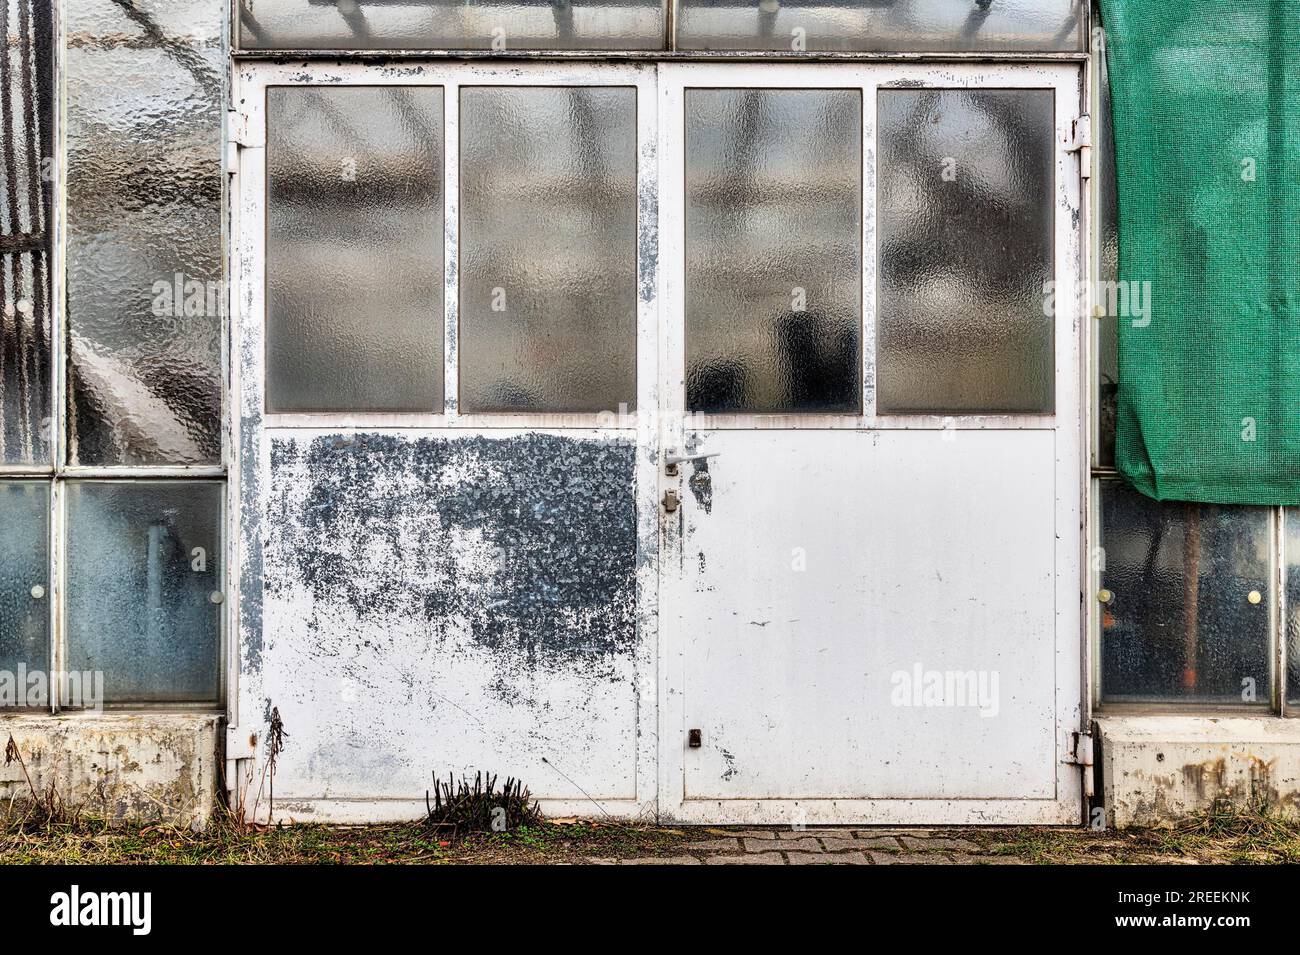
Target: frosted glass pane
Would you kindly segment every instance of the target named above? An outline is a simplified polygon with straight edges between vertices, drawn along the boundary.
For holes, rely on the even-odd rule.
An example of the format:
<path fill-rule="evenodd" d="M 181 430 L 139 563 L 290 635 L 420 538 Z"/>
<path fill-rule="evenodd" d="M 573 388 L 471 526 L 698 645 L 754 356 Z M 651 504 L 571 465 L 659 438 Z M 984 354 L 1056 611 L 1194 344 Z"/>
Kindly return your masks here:
<path fill-rule="evenodd" d="M 1269 628 L 1271 592 L 1269 584 L 1271 510 L 1263 507 L 1219 506 L 1154 501 L 1118 481 L 1101 481 L 1102 544 L 1105 552 L 1100 585 L 1113 595 L 1101 608 L 1101 688 L 1105 701 L 1190 700 L 1228 704 L 1270 702 Z M 1252 590 L 1260 595 L 1257 604 L 1250 601 Z"/>
<path fill-rule="evenodd" d="M 50 601 L 48 536 L 49 484 L 40 482 L 0 481 L 0 670 L 15 674 L 20 663 L 29 671 L 49 672 L 49 611 Z"/>
<path fill-rule="evenodd" d="M 67 486 L 65 627 L 69 670 L 102 672 L 105 702 L 216 702 L 220 685 L 222 590 L 221 484 L 213 482 L 70 482 Z"/>
<path fill-rule="evenodd" d="M 1083 51 L 1086 34 L 1085 8 L 1081 0 L 841 0 L 678 0 L 674 13 L 679 50 L 860 51 L 947 52 L 954 51 Z"/>
<path fill-rule="evenodd" d="M 474 87 L 461 89 L 460 347 L 460 398 L 463 411 L 617 411 L 620 405 L 634 406 L 636 375 L 636 90 L 632 88 L 528 88 Z"/>
<path fill-rule="evenodd" d="M 269 411 L 441 411 L 443 399 L 444 278 L 443 189 L 443 89 L 435 87 L 295 87 L 268 89 L 267 406 Z"/>
<path fill-rule="evenodd" d="M 512 50 L 653 50 L 665 48 L 663 0 L 437 0 L 241 0 L 239 40 L 244 49 L 490 49 L 505 52 Z"/>
<path fill-rule="evenodd" d="M 52 464 L 51 391 L 52 374 L 49 269 L 51 189 L 48 176 L 51 147 L 52 72 L 51 65 L 53 34 L 49 0 L 0 0 L 0 55 L 0 85 L 5 105 L 5 159 L 0 164 L 0 464 Z"/>
<path fill-rule="evenodd" d="M 1050 90 L 898 90 L 879 92 L 878 219 L 877 408 L 883 413 L 1051 412 L 1054 406 L 1053 323 L 1045 307 L 1044 285 L 1053 278 L 1054 178 L 1054 102 Z"/>
<path fill-rule="evenodd" d="M 82 465 L 179 464 L 217 463 L 220 457 L 222 311 L 224 302 L 221 141 L 224 110 L 226 0 L 78 0 L 64 5 L 67 19 L 66 69 L 67 177 L 67 286 L 69 374 L 69 460 Z"/>
<path fill-rule="evenodd" d="M 855 412 L 861 408 L 861 93 L 851 90 L 692 89 L 686 92 L 686 347 L 688 408 L 714 412 Z"/>

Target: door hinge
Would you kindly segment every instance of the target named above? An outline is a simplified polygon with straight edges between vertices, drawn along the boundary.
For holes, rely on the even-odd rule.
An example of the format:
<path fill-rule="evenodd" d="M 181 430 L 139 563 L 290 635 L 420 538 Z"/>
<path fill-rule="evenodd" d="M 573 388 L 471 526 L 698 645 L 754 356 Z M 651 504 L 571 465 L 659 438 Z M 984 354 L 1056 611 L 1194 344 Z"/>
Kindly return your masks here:
<path fill-rule="evenodd" d="M 1072 741 L 1071 751 L 1067 755 L 1064 762 L 1068 764 L 1078 765 L 1085 768 L 1094 766 L 1093 738 L 1090 733 L 1073 732 L 1071 737 Z"/>
<path fill-rule="evenodd" d="M 226 140 L 224 161 L 225 171 L 231 175 L 238 171 L 240 150 L 261 145 L 252 134 L 247 115 L 235 110 L 227 110 L 226 115 Z"/>
<path fill-rule="evenodd" d="M 1080 160 L 1080 172 L 1081 178 L 1087 179 L 1091 178 L 1092 123 L 1090 114 L 1084 113 L 1072 122 L 1071 139 L 1066 152 L 1078 152 Z"/>
<path fill-rule="evenodd" d="M 226 760 L 254 759 L 256 754 L 257 736 L 255 731 L 239 726 L 226 726 Z"/>
<path fill-rule="evenodd" d="M 661 502 L 665 511 L 669 513 L 675 512 L 678 508 L 680 503 L 680 496 L 676 490 L 670 489 L 665 491 Z"/>

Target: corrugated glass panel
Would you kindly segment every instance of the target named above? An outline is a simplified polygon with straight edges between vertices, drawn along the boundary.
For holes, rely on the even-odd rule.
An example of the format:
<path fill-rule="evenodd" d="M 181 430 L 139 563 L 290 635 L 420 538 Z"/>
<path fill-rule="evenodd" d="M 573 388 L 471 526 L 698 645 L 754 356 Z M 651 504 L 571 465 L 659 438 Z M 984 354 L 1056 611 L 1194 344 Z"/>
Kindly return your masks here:
<path fill-rule="evenodd" d="M 679 0 L 675 12 L 677 48 L 685 50 L 746 50 L 794 53 L 809 51 L 955 52 L 978 51 L 1079 51 L 1085 49 L 1086 5 L 1082 0 Z"/>
<path fill-rule="evenodd" d="M 1054 326 L 1048 293 L 1053 276 L 1055 131 L 1053 93 L 1049 90 L 887 89 L 879 92 L 878 200 L 877 408 L 881 413 L 1049 413 L 1054 407 Z"/>
<path fill-rule="evenodd" d="M 52 464 L 53 430 L 51 422 L 52 355 L 49 273 L 52 130 L 52 24 L 49 0 L 0 0 L 0 81 L 0 255 L 0 464 Z"/>
<path fill-rule="evenodd" d="M 1101 686 L 1104 701 L 1188 701 L 1230 704 L 1267 704 L 1270 699 L 1270 508 L 1153 501 L 1118 480 L 1101 481 L 1103 567 L 1100 576 L 1102 589 Z"/>
<path fill-rule="evenodd" d="M 246 49 L 418 49 L 529 50 L 657 50 L 665 47 L 663 0 L 429 0 L 240 0 L 240 46 Z"/>
<path fill-rule="evenodd" d="M 229 6 L 224 0 L 82 0 L 66 5 L 67 159 L 67 285 L 69 381 L 69 462 L 86 465 L 217 463 L 221 448 L 221 333 L 225 294 L 222 261 L 222 135 L 226 58 L 223 30 Z"/>
<path fill-rule="evenodd" d="M 1097 405 L 1097 445 L 1094 449 L 1093 464 L 1102 467 L 1113 467 L 1115 462 L 1115 442 L 1118 408 L 1118 323 L 1132 318 L 1118 315 L 1117 296 L 1109 294 L 1108 289 L 1118 288 L 1118 211 L 1115 143 L 1112 128 L 1109 74 L 1103 49 L 1101 56 L 1094 52 L 1095 66 L 1094 76 L 1100 88 L 1098 115 L 1094 124 L 1095 153 L 1097 157 L 1097 178 L 1095 182 L 1099 201 L 1098 228 L 1100 232 L 1099 257 L 1097 264 L 1098 283 L 1094 297 L 1094 311 L 1100 305 L 1100 313 L 1094 312 L 1093 334 L 1096 343 Z"/>
<path fill-rule="evenodd" d="M 30 673 L 49 673 L 49 608 L 50 604 L 48 519 L 49 515 L 49 483 L 34 481 L 0 481 L 0 670 L 16 676 L 20 666 Z M 47 700 L 30 701 L 34 705 L 47 705 Z"/>
<path fill-rule="evenodd" d="M 686 92 L 686 350 L 688 408 L 701 411 L 766 413 L 855 412 L 861 408 L 861 111 L 861 93 L 855 90 L 692 89 Z"/>
<path fill-rule="evenodd" d="M 443 188 L 443 92 L 441 88 L 379 87 L 277 88 L 268 89 L 267 406 L 270 411 L 441 411 L 443 398 L 444 279 Z"/>
<path fill-rule="evenodd" d="M 211 482 L 70 482 L 66 489 L 66 570 L 65 629 L 69 670 L 102 672 L 105 702 L 217 702 L 220 683 L 222 594 L 222 543 L 221 524 L 223 484 Z"/>
<path fill-rule="evenodd" d="M 462 89 L 460 111 L 460 398 L 462 411 L 618 411 L 621 404 L 632 408 L 636 395 L 636 234 L 637 228 L 636 89 L 624 87 L 474 87 Z"/>
<path fill-rule="evenodd" d="M 1300 708 L 1300 508 L 1290 507 L 1285 509 L 1284 519 L 1285 523 L 1286 585 L 1286 616 L 1285 625 L 1287 669 L 1286 685 L 1288 702 L 1293 707 Z"/>

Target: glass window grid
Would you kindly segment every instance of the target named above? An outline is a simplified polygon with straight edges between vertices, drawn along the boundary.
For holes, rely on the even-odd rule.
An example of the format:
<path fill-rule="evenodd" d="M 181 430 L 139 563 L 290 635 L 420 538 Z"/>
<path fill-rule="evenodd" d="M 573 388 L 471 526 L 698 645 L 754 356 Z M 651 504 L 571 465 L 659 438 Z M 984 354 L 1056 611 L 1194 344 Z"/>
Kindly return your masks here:
<path fill-rule="evenodd" d="M 222 395 L 222 463 L 207 465 L 100 466 L 70 465 L 68 452 L 69 424 L 67 328 L 63 277 L 58 267 L 48 269 L 46 293 L 53 306 L 50 310 L 49 360 L 53 371 L 48 380 L 48 407 L 52 409 L 48 447 L 51 456 L 43 461 L 16 463 L 0 462 L 0 480 L 41 483 L 49 487 L 49 568 L 45 586 L 50 640 L 49 669 L 56 674 L 66 667 L 67 650 L 63 636 L 66 536 L 66 488 L 69 482 L 94 480 L 119 482 L 206 481 L 223 485 L 221 512 L 215 518 L 223 536 L 219 552 L 208 557 L 217 564 L 221 593 L 226 594 L 228 583 L 227 557 L 231 544 L 225 537 L 227 521 L 224 489 L 227 472 L 227 394 Z M 104 703 L 104 710 L 156 710 L 211 711 L 224 709 L 227 681 L 228 611 L 220 614 L 218 687 L 214 700 L 197 703 Z M 51 25 L 55 35 L 34 38 L 35 45 L 48 44 L 54 94 L 46 115 L 38 117 L 43 128 L 60 130 L 64 119 L 62 102 L 66 83 L 63 54 L 65 39 L 58 16 Z M 58 252 L 66 232 L 63 190 L 55 188 L 48 242 Z M 55 134 L 46 174 L 53 183 L 62 183 L 66 147 Z M 61 712 L 57 681 L 50 680 L 50 712 Z M 52 263 L 62 262 L 57 253 L 50 258 Z M 221 607 L 229 609 L 230 601 L 225 600 Z"/>
<path fill-rule="evenodd" d="M 386 31 L 416 37 L 429 35 L 429 25 L 383 23 L 421 0 L 367 0 L 366 4 L 339 5 L 337 16 L 321 21 L 319 34 L 305 29 L 298 41 L 278 42 L 267 38 L 287 17 L 326 12 L 334 0 L 306 0 L 302 10 L 274 8 L 264 24 L 249 0 L 231 0 L 232 44 L 243 53 L 335 53 L 358 49 L 373 52 L 539 53 L 558 55 L 619 51 L 653 58 L 669 54 L 753 54 L 793 58 L 831 54 L 909 53 L 1015 55 L 1080 54 L 1087 46 L 1091 13 L 1088 0 L 1025 0 L 996 12 L 971 0 L 972 11 L 959 5 L 950 10 L 908 5 L 912 0 L 885 3 L 842 0 L 757 5 L 756 0 L 631 0 L 619 7 L 607 2 L 588 3 L 579 12 L 591 15 L 614 10 L 605 23 L 596 20 L 587 35 L 569 6 L 559 15 L 538 4 L 538 12 L 554 15 L 554 36 L 547 40 L 524 22 L 534 10 L 519 0 L 462 4 L 461 16 L 477 21 L 472 29 L 462 22 L 423 48 L 417 43 L 382 39 Z M 727 28 L 708 20 L 717 13 L 729 19 Z M 657 19 L 657 29 L 646 29 L 646 16 Z M 377 37 L 365 7 L 380 24 Z M 511 30 L 525 33 L 522 42 L 511 37 Z M 408 20 L 421 14 L 407 10 Z"/>
<path fill-rule="evenodd" d="M 49 671 L 56 674 L 76 667 L 69 660 L 65 625 L 68 538 L 67 499 L 69 485 L 91 482 L 138 485 L 164 482 L 217 484 L 222 488 L 220 509 L 214 520 L 220 539 L 207 560 L 216 571 L 215 588 L 222 596 L 218 642 L 219 667 L 216 693 L 211 700 L 191 702 L 104 702 L 104 710 L 163 709 L 210 711 L 223 708 L 226 688 L 228 580 L 227 555 L 231 550 L 226 535 L 225 479 L 219 475 L 206 477 L 142 468 L 128 477 L 120 475 L 102 476 L 102 469 L 84 468 L 62 468 L 45 476 L 0 467 L 0 481 L 40 484 L 49 488 L 49 512 L 46 526 L 49 534 L 49 560 L 46 579 L 32 582 L 44 585 L 49 637 Z M 63 702 L 58 699 L 57 681 L 50 680 L 50 712 L 61 712 Z M 110 675 L 106 680 L 107 695 L 111 695 Z"/>

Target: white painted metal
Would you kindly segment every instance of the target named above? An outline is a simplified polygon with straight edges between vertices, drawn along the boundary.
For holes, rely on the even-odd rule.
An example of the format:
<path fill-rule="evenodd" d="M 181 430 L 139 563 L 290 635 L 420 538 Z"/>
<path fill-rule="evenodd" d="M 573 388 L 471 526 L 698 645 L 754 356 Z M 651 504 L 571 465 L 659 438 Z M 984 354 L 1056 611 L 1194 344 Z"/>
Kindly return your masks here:
<path fill-rule="evenodd" d="M 806 798 L 1051 798 L 1055 795 L 1053 524 L 1053 433 L 1045 431 L 998 431 L 958 435 L 896 431 L 727 431 L 699 435 L 707 449 L 723 452 L 710 466 L 712 504 L 707 512 L 685 493 L 683 586 L 668 622 L 681 628 L 684 724 L 704 729 L 705 747 L 687 753 L 685 799 Z M 896 672 L 910 675 L 918 664 L 925 671 L 975 671 L 986 678 L 988 706 L 933 708 L 891 705 Z"/>
<path fill-rule="evenodd" d="M 431 770 L 484 768 L 525 779 L 550 813 L 632 817 L 653 814 L 656 802 L 655 652 L 658 579 L 657 444 L 654 414 L 462 415 L 457 410 L 458 91 L 462 85 L 634 85 L 638 94 L 638 408 L 654 409 L 658 400 L 656 267 L 657 143 L 655 70 L 651 65 L 459 64 L 445 62 L 418 66 L 325 63 L 308 67 L 245 62 L 236 69 L 234 101 L 256 146 L 241 150 L 237 182 L 234 333 L 233 446 L 242 450 L 230 482 L 239 574 L 231 577 L 239 638 L 231 719 L 261 735 L 269 702 L 281 702 L 299 716 L 279 765 L 275 793 L 296 817 L 348 822 L 411 818 L 422 812 Z M 399 437 L 494 437 L 545 432 L 592 440 L 620 440 L 636 446 L 637 642 L 630 659 L 600 682 L 539 673 L 512 685 L 525 703 L 504 706 L 490 687 L 501 676 L 492 659 L 460 634 L 448 652 L 435 653 L 414 621 L 385 628 L 386 658 L 402 660 L 400 673 L 375 668 L 363 655 L 348 659 L 321 656 L 307 625 L 310 597 L 293 581 L 276 580 L 274 594 L 262 590 L 262 547 L 277 516 L 268 508 L 271 439 L 300 446 L 321 435 L 359 432 Z M 445 112 L 445 411 L 441 414 L 264 414 L 265 230 L 265 91 L 270 85 L 441 85 Z M 489 556 L 470 539 L 456 544 L 467 581 Z M 442 702 L 436 722 L 412 703 L 411 687 Z M 252 775 L 244 765 L 238 773 L 246 790 Z"/>
<path fill-rule="evenodd" d="M 686 821 L 1071 822 L 1079 818 L 1078 771 L 1063 762 L 1080 717 L 1080 504 L 1078 316 L 1067 306 L 1058 313 L 1055 416 L 877 416 L 874 411 L 874 107 L 876 87 L 886 82 L 1055 88 L 1058 120 L 1057 287 L 1079 278 L 1078 177 L 1065 135 L 1079 107 L 1077 65 L 626 65 L 555 63 L 402 64 L 245 62 L 237 65 L 233 97 L 252 145 L 242 150 L 236 176 L 231 447 L 240 453 L 230 481 L 232 631 L 238 650 L 231 672 L 231 721 L 260 734 L 269 701 L 293 701 L 300 719 L 275 786 L 296 817 L 356 821 L 410 817 L 422 808 L 427 765 L 489 765 L 525 776 L 551 812 L 630 816 L 654 813 Z M 518 712 L 488 702 L 489 660 L 469 653 L 435 665 L 415 628 L 392 627 L 398 657 L 409 662 L 400 678 L 315 654 L 304 624 L 307 598 L 292 582 L 263 593 L 261 549 L 269 526 L 270 439 L 301 445 L 320 435 L 356 431 L 415 437 L 549 432 L 636 441 L 638 639 L 630 670 L 606 687 L 550 681 L 529 687 L 539 706 Z M 681 286 L 681 91 L 691 85 L 850 86 L 864 91 L 864 416 L 684 418 Z M 638 414 L 461 416 L 456 409 L 457 89 L 468 84 L 635 85 L 638 90 L 639 219 Z M 288 84 L 420 84 L 444 86 L 446 117 L 446 411 L 440 415 L 264 415 L 265 89 Z M 949 712 L 881 709 L 878 699 L 854 706 L 854 674 L 877 674 L 917 661 L 932 669 L 1000 667 L 1000 715 L 969 728 Z M 703 750 L 685 749 L 687 722 L 711 703 L 726 707 L 743 738 L 760 743 L 765 718 L 781 718 L 780 745 L 731 770 L 708 724 Z M 700 636 L 700 622 L 753 608 L 761 591 L 772 620 L 795 605 L 803 616 L 799 645 L 781 646 L 778 625 L 732 627 L 732 651 L 754 630 L 767 653 L 726 653 Z M 817 542 L 826 571 L 806 593 L 772 573 L 773 554 L 792 534 Z M 703 515 L 688 485 L 690 461 L 670 480 L 661 464 L 688 449 L 723 454 L 712 462 L 715 514 Z M 451 701 L 439 726 L 420 722 L 402 691 L 408 679 Z M 676 519 L 660 522 L 659 496 L 670 487 L 683 493 Z M 683 535 L 719 557 L 703 574 Z M 948 641 L 940 625 L 976 621 Z M 470 569 L 480 557 L 468 541 L 461 555 Z M 366 750 L 387 738 L 395 742 L 384 756 Z M 411 766 L 393 761 L 394 751 L 412 755 Z M 659 630 L 661 587 L 667 628 Z"/>
<path fill-rule="evenodd" d="M 1050 88 L 1056 95 L 1056 287 L 1075 288 L 1081 274 L 1079 170 L 1066 148 L 1080 105 L 1080 69 L 1067 66 L 760 66 L 671 64 L 660 68 L 663 283 L 661 355 L 665 447 L 721 454 L 710 463 L 711 501 L 691 493 L 691 465 L 661 483 L 682 493 L 682 508 L 664 520 L 662 573 L 660 813 L 685 822 L 1077 822 L 1082 817 L 1078 770 L 1064 764 L 1071 733 L 1081 728 L 1080 562 L 1082 481 L 1078 302 L 1062 302 L 1056 316 L 1056 414 L 925 417 L 876 415 L 874 402 L 875 282 L 874 186 L 876 92 L 883 85 Z M 860 88 L 864 105 L 864 410 L 862 416 L 686 416 L 684 404 L 683 91 L 693 87 Z M 922 671 L 982 671 L 1000 682 L 996 717 L 968 708 L 893 705 L 894 674 Z M 687 748 L 687 730 L 702 729 L 703 747 Z"/>

